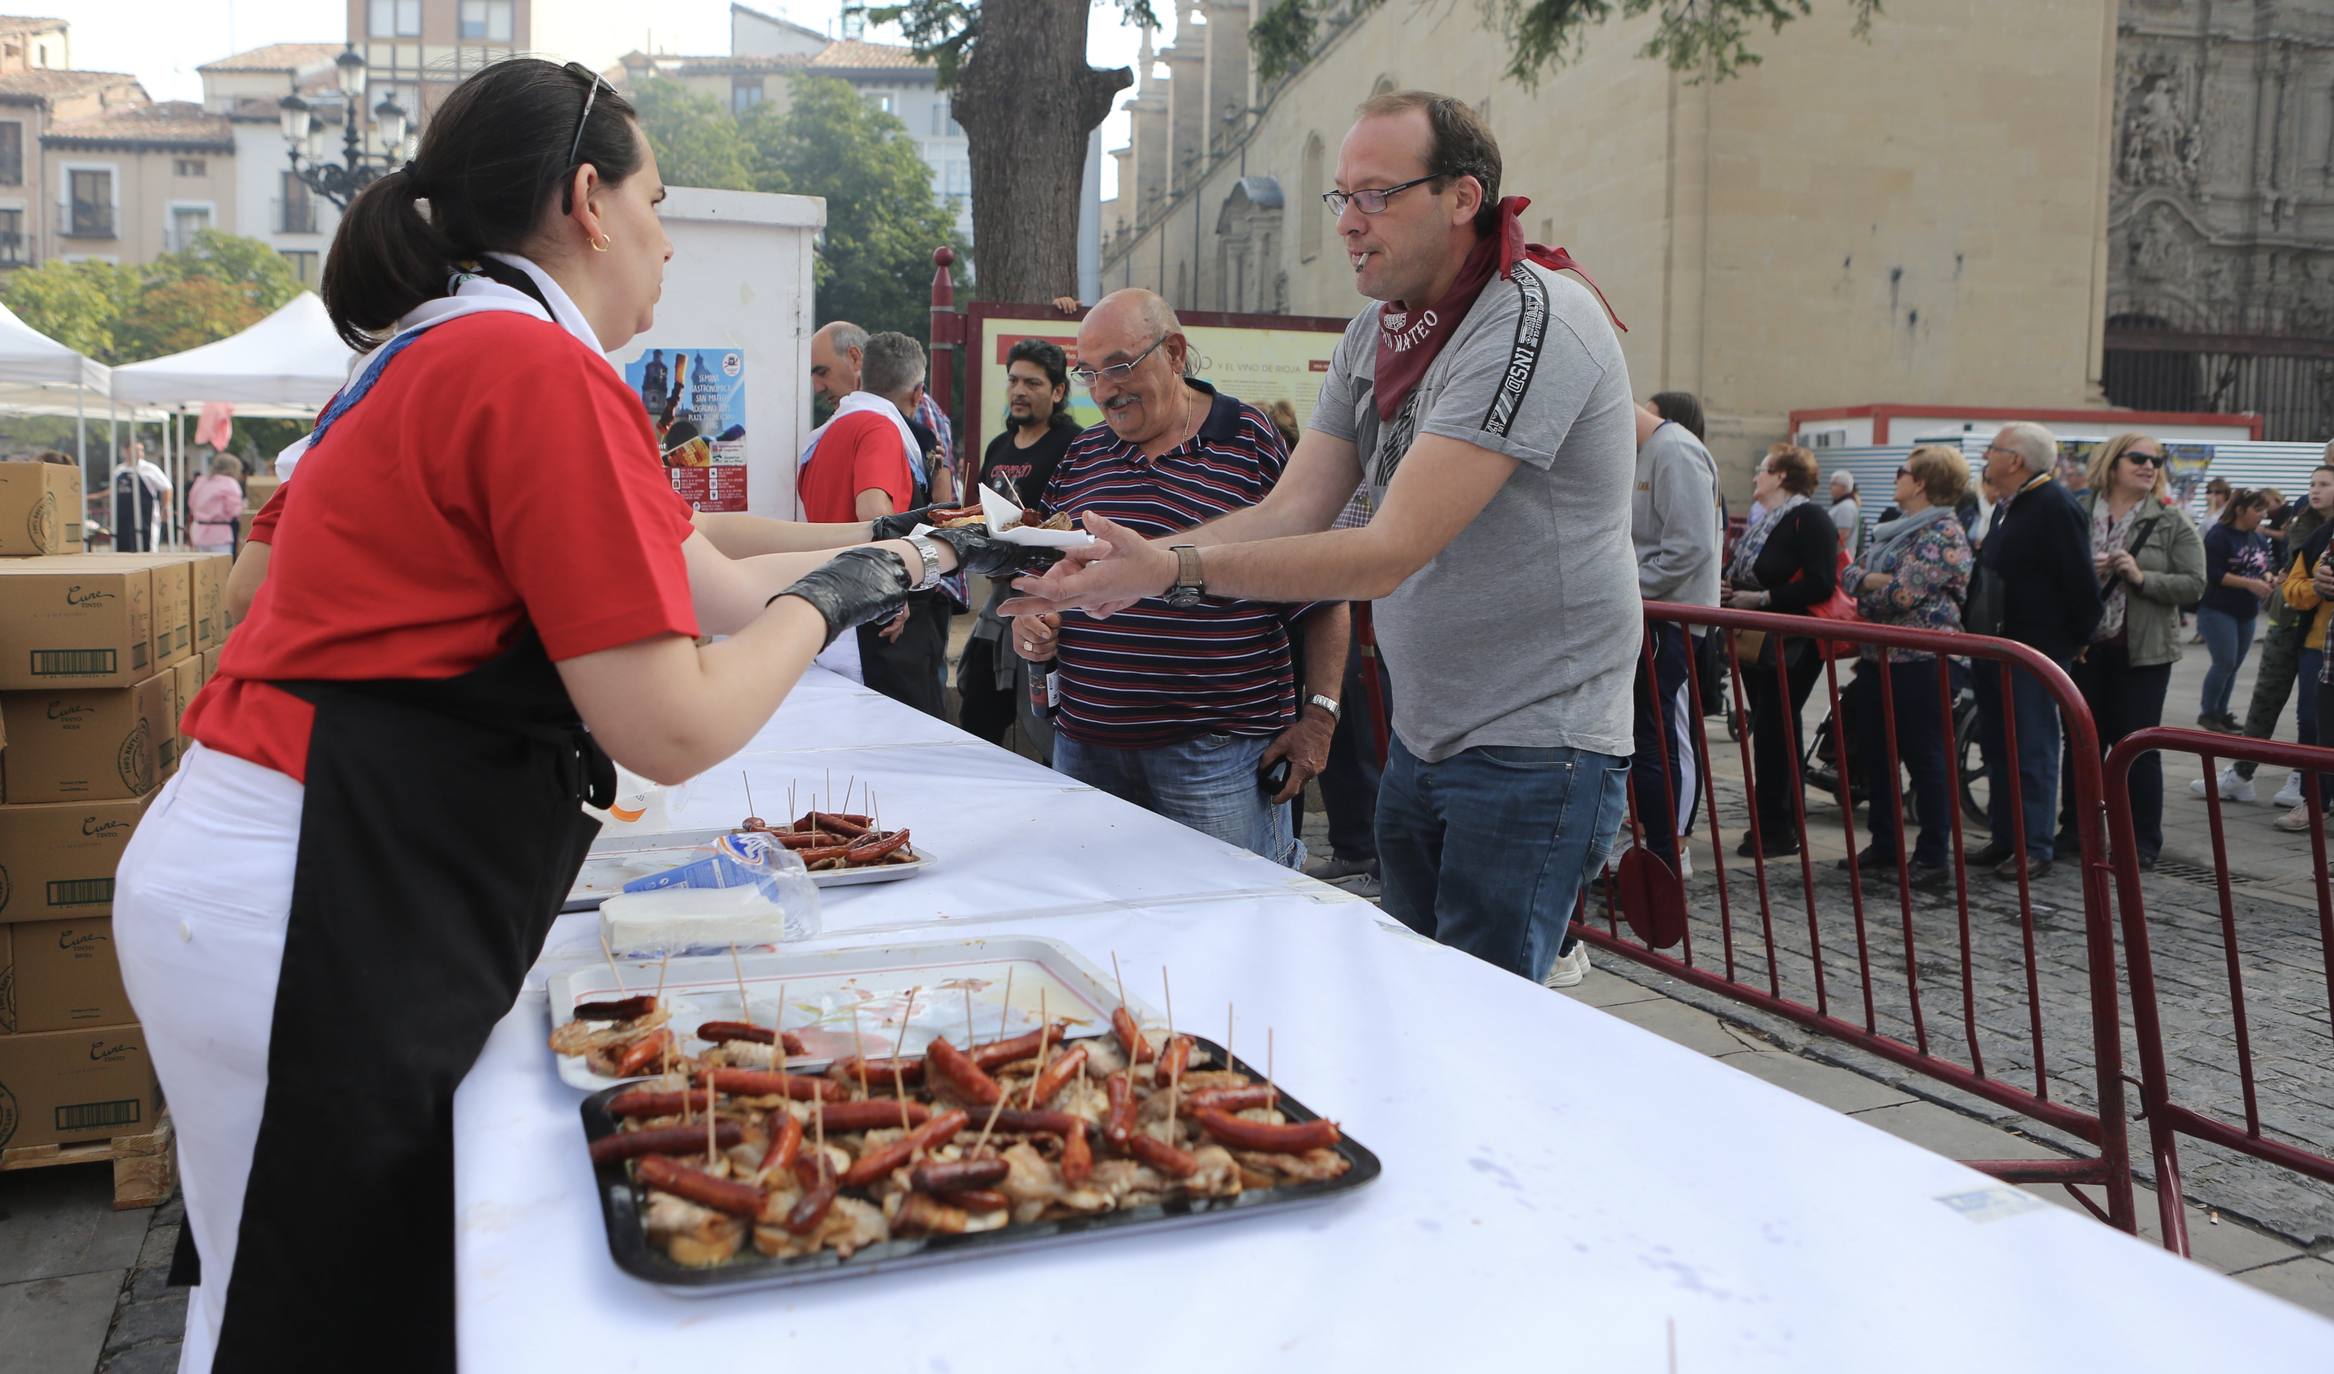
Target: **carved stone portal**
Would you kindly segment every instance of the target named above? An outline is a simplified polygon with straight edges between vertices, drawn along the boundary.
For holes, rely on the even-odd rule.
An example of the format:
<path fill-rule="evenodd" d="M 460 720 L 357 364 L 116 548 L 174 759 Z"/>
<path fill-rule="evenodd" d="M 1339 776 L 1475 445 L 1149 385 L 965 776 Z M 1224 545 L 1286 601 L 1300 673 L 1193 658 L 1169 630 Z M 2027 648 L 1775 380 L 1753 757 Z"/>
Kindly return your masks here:
<path fill-rule="evenodd" d="M 2117 172 L 2120 182 L 2129 187 L 2166 186 L 2194 194 L 2203 150 L 2202 124 L 2192 107 L 2193 69 L 2188 59 L 2168 54 L 2145 54 L 2128 57 L 2123 64 Z"/>

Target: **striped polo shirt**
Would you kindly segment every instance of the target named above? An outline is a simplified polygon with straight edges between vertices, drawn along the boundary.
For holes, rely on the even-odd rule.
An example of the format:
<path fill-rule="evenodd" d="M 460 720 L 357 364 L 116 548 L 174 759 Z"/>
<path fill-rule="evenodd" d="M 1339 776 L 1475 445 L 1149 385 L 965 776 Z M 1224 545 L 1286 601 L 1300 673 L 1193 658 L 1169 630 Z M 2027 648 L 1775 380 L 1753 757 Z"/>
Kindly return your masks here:
<path fill-rule="evenodd" d="M 1075 610 L 1063 613 L 1056 669 L 1061 691 L 1056 728 L 1085 745 L 1152 749 L 1206 733 L 1270 737 L 1285 728 L 1295 713 L 1295 674 L 1290 627 L 1311 608 L 1209 596 L 1190 609 L 1173 609 L 1161 597 L 1147 598 L 1102 621 Z M 1045 507 L 1073 515 L 1093 510 L 1150 538 L 1173 534 L 1261 501 L 1281 476 L 1288 454 L 1267 416 L 1201 382 L 1186 382 L 1212 403 L 1195 439 L 1153 460 L 1101 423 L 1075 438 L 1046 487 Z"/>

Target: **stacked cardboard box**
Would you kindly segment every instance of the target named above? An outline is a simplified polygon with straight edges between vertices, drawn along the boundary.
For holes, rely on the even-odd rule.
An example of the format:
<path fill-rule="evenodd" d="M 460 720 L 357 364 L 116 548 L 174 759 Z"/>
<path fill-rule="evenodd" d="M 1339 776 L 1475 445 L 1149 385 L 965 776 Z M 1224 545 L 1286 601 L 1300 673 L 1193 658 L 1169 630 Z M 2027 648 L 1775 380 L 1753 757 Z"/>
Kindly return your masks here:
<path fill-rule="evenodd" d="M 123 988 L 110 928 L 116 867 L 134 829 L 181 753 L 177 723 L 225 633 L 222 613 L 227 559 L 222 555 L 69 553 L 26 548 L 20 556 L 0 556 L 0 740 L 13 747 L 0 747 L 0 1148 L 83 1142 L 150 1131 L 160 1104 L 146 1046 Z M 38 520 L 13 518 L 9 468 L 29 465 L 0 464 L 0 551 Z"/>

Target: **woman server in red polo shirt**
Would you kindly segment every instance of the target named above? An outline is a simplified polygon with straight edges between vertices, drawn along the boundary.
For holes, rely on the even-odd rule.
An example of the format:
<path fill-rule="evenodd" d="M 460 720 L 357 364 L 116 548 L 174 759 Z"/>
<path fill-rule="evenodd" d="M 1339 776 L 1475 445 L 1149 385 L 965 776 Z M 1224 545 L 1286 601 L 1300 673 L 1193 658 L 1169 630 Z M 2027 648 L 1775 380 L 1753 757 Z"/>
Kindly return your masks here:
<path fill-rule="evenodd" d="M 342 337 L 371 352 L 318 423 L 277 511 L 270 573 L 183 727 L 195 741 L 121 862 L 115 923 L 125 978 L 177 1122 L 187 1213 L 202 1276 L 190 1303 L 182 1370 L 453 1367 L 451 1094 L 517 993 L 595 829 L 578 803 L 608 800 L 612 756 L 647 777 L 676 782 L 733 753 L 762 724 L 822 645 L 953 566 L 1004 560 L 997 544 L 953 532 L 826 553 L 729 560 L 714 550 L 664 480 L 643 410 L 603 356 L 649 323 L 671 247 L 656 218 L 662 182 L 629 106 L 584 68 L 520 59 L 489 67 L 452 92 L 434 114 L 418 159 L 368 187 L 341 221 L 322 288 Z"/>

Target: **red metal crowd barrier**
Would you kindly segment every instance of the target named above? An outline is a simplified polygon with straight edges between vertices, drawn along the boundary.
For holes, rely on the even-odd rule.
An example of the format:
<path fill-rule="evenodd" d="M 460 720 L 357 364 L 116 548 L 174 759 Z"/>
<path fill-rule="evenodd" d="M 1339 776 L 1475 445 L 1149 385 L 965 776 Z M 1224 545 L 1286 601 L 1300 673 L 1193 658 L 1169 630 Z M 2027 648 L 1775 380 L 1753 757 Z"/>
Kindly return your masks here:
<path fill-rule="evenodd" d="M 1697 767 L 1698 840 L 1716 880 L 1716 912 L 1688 913 L 1683 879 L 1649 854 L 1636 781 L 1632 779 L 1628 829 L 1635 842 L 1577 928 L 1591 944 L 1860 1049 L 2059 1130 L 2096 1151 L 2064 1159 L 1967 1161 L 2006 1182 L 2061 1182 L 2092 1212 L 2127 1232 L 2137 1227 L 2124 1118 L 2119 1006 L 2103 815 L 2101 756 L 2090 712 L 2063 670 L 2027 646 L 1989 637 L 1649 602 L 1639 709 L 1654 711 L 1665 816 L 1678 816 L 1669 743 L 1679 735 L 1658 690 L 1657 636 L 1676 636 L 1694 662 L 1687 627 L 1708 627 L 1725 649 L 1724 715 L 1737 739 L 1748 799 L 1753 791 L 1751 680 L 1773 675 L 1768 720 L 1783 731 L 1796 865 L 1772 864 L 1768 851 L 1786 846 L 1762 831 L 1755 804 L 1749 807 L 1750 893 L 1738 896 L 1727 872 L 1744 868 L 1715 822 L 1721 798 L 1707 766 Z M 1996 677 L 2006 700 L 2013 668 L 2040 683 L 2064 721 L 2074 783 L 2082 897 L 2079 934 L 2052 920 L 2038 924 L 2022 826 L 2011 826 L 2018 918 L 2013 959 L 1978 952 L 2003 935 L 1973 923 L 1962 811 L 1965 795 L 1959 749 L 1946 751 L 1951 893 L 1917 895 L 1908 863 L 1915 840 L 1901 783 L 1899 746 L 1922 722 L 1898 719 L 1894 678 L 1909 673 L 1935 676 L 1941 739 L 1956 740 L 1957 670 L 1948 655 Z M 1876 683 L 1856 695 L 1860 707 L 1878 712 L 1888 774 L 1900 782 L 1880 801 L 1900 837 L 1884 909 L 1893 908 L 1895 929 L 1868 924 L 1855 803 L 1864 777 L 1843 703 L 1838 659 L 1820 662 L 1831 714 L 1829 757 L 1837 778 L 1838 827 L 1848 855 L 1844 929 L 1837 895 L 1817 885 L 1802 759 L 1809 756 L 1793 701 L 1789 643 L 1935 653 L 1928 662 L 1891 662 L 1887 654 L 1861 666 Z M 2044 952 L 2062 972 L 2071 938 L 2078 938 L 2086 986 L 2081 1012 L 2044 996 Z M 1693 760 L 1705 766 L 1712 755 L 1701 674 L 1689 671 L 1685 683 Z M 2053 1084 L 2047 1032 L 2052 1022 L 2091 1054 Z M 1735 662 L 1739 637 L 1757 630 L 1779 647 L 1771 656 Z M 1948 949 L 1949 968 L 1923 967 L 1922 926 Z M 2000 748 L 2013 760 L 2020 752 L 2014 711 L 2006 711 Z M 1720 945 L 1715 966 L 1696 950 L 1696 929 Z M 2018 770 L 2006 770 L 2013 816 L 2023 802 Z M 1924 1000 L 1924 981 L 1946 983 L 1956 998 Z M 2064 1100 L 2076 1084 L 2092 1090 L 2089 1108 Z M 2101 1185 L 2104 1209 L 2074 1187 Z"/>
<path fill-rule="evenodd" d="M 2158 1203 L 2166 1248 L 2189 1254 L 2178 1140 L 2182 1134 L 2334 1184 L 2334 1156 L 2278 1139 L 2264 1129 L 2238 922 L 2231 893 L 2230 866 L 2217 777 L 2221 761 L 2290 767 L 2302 775 L 2305 798 L 2334 783 L 2334 749 L 2241 738 L 2189 729 L 2158 727 L 2136 732 L 2117 743 L 2106 759 L 2114 879 L 2119 897 L 2141 1069 L 2142 1103 L 2157 1171 Z M 2161 1011 L 2127 780 L 2133 764 L 2150 751 L 2191 753 L 2202 760 L 2219 909 L 2219 932 L 2244 1121 L 2240 1127 L 2207 1110 L 2174 1100 L 2175 1085 L 2165 1048 Z M 2330 891 L 2325 814 L 2320 806 L 2309 808 L 2309 860 L 2314 880 L 2321 964 L 2327 1001 L 2314 1029 L 2334 1036 L 2334 891 Z M 2321 1074 L 2329 1058 L 2324 1050 L 2302 1062 L 2308 1071 Z"/>

